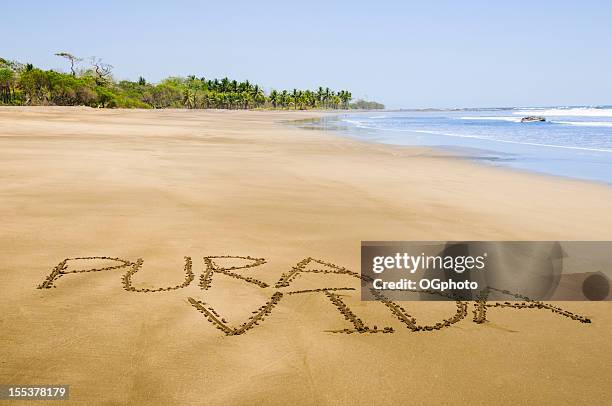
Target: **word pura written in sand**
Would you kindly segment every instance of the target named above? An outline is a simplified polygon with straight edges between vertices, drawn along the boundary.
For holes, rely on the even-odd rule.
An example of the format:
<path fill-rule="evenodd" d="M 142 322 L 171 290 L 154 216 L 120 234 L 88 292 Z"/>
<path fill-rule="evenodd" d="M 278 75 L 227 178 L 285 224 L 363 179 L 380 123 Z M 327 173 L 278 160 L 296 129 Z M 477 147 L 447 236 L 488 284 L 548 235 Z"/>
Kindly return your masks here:
<path fill-rule="evenodd" d="M 251 312 L 251 316 L 244 322 L 237 326 L 231 325 L 227 319 L 205 301 L 189 296 L 188 301 L 192 307 L 204 315 L 205 319 L 228 336 L 241 335 L 258 326 L 286 296 L 313 294 L 324 295 L 344 319 L 350 323 L 353 327 L 329 331 L 333 333 L 368 333 L 393 333 L 397 330 L 390 326 L 382 327 L 368 323 L 351 310 L 342 297 L 341 292 L 356 291 L 354 287 L 321 287 L 313 289 L 297 290 L 290 289 L 293 282 L 302 275 L 312 273 L 327 275 L 341 275 L 362 280 L 364 276 L 338 265 L 311 257 L 306 258 L 300 261 L 288 271 L 282 274 L 276 283 L 272 284 L 238 272 L 262 266 L 267 262 L 263 257 L 221 255 L 203 257 L 204 266 L 196 287 L 205 292 L 215 288 L 213 282 L 215 274 L 233 278 L 262 289 L 269 289 L 271 294 L 267 302 Z M 84 257 L 66 258 L 57 265 L 37 288 L 42 289 L 56 288 L 56 284 L 61 277 L 74 274 L 111 271 L 121 269 L 127 270 L 122 276 L 123 290 L 132 293 L 155 293 L 183 289 L 189 287 L 195 279 L 191 257 L 185 257 L 184 276 L 183 282 L 174 286 L 155 288 L 138 288 L 134 286 L 133 278 L 143 267 L 144 261 L 140 258 L 134 262 L 117 257 L 92 256 Z M 523 302 L 487 302 L 486 293 L 473 302 L 473 323 L 483 323 L 487 322 L 487 312 L 488 308 L 537 309 L 548 310 L 554 313 L 582 323 L 591 323 L 589 318 L 572 313 L 556 306 L 503 291 L 503 293 Z M 373 292 L 377 301 L 381 304 L 411 332 L 434 331 L 449 327 L 465 319 L 468 313 L 469 301 L 456 300 L 456 311 L 451 317 L 443 319 L 436 323 L 425 325 L 421 324 L 400 305 L 384 296 L 381 292 Z M 100 261 L 110 261 L 116 264 L 98 268 L 72 269 L 67 265 L 72 262 Z M 217 263 L 221 260 L 233 260 L 248 261 L 245 265 L 222 266 Z M 444 293 L 431 291 L 432 294 L 444 295 Z M 492 292 L 497 289 L 489 288 Z"/>

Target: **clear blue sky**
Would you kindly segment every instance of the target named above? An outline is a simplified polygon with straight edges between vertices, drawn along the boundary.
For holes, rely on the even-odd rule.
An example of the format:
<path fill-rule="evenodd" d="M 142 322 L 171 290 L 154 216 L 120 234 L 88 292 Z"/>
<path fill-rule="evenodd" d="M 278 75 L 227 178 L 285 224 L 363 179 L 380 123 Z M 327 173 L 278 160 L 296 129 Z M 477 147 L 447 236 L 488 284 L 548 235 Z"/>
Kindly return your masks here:
<path fill-rule="evenodd" d="M 266 88 L 313 88 L 320 85 L 352 90 L 354 95 L 378 100 L 390 107 L 449 107 L 482 106 L 612 104 L 612 2 L 603 1 L 432 1 L 256 1 L 55 1 L 9 1 L 2 5 L 0 57 L 34 63 L 41 67 L 67 70 L 67 65 L 53 52 L 68 51 L 80 56 L 95 55 L 114 65 L 116 77 L 134 79 L 141 75 L 152 82 L 170 75 L 190 75 L 247 79 L 261 84 Z"/>

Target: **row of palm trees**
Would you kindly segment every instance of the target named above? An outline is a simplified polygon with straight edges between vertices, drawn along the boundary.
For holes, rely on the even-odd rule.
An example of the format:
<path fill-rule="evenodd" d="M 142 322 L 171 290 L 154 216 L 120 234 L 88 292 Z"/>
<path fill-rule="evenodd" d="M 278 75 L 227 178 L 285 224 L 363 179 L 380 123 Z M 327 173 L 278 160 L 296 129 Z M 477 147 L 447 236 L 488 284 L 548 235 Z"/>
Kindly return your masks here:
<path fill-rule="evenodd" d="M 267 96 L 259 85 L 253 84 L 247 80 L 240 82 L 226 78 L 209 80 L 190 76 L 185 79 L 175 78 L 168 79 L 165 83 L 178 85 L 183 88 L 183 100 L 186 107 L 191 108 L 218 108 L 241 109 L 257 108 L 310 109 L 316 108 L 325 109 L 337 109 L 341 108 L 348 109 L 352 96 L 351 92 L 344 90 L 336 92 L 328 88 L 320 87 L 316 90 L 272 90 Z"/>
<path fill-rule="evenodd" d="M 342 108 L 347 109 L 352 96 L 350 92 L 343 90 L 336 93 L 328 88 L 319 87 L 316 91 L 306 90 L 304 91 L 295 89 L 290 93 L 285 90 L 279 92 L 273 89 L 268 97 L 269 103 L 275 108 L 285 108 L 292 107 L 296 109 L 313 108 L 333 109 Z"/>

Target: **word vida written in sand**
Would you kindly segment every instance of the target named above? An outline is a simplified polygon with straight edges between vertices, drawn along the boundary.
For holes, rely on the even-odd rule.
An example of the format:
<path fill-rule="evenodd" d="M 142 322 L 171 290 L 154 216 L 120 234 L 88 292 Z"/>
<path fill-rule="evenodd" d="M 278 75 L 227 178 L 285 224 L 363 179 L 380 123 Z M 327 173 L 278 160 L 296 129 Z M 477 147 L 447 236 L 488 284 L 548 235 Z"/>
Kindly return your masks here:
<path fill-rule="evenodd" d="M 247 256 L 203 256 L 203 270 L 199 277 L 196 290 L 206 292 L 215 288 L 214 280 L 218 277 L 227 277 L 237 279 L 244 283 L 269 291 L 269 300 L 253 311 L 247 320 L 237 325 L 231 324 L 226 317 L 203 300 L 188 296 L 188 303 L 203 315 L 208 322 L 228 336 L 241 335 L 257 327 L 287 296 L 298 295 L 323 295 L 338 311 L 339 317 L 349 322 L 352 327 L 329 331 L 335 333 L 359 333 L 363 334 L 384 333 L 393 333 L 397 330 L 391 326 L 380 327 L 359 317 L 346 303 L 340 292 L 355 291 L 354 287 L 349 286 L 337 287 L 320 287 L 302 290 L 292 290 L 291 287 L 296 279 L 305 274 L 339 275 L 361 280 L 361 275 L 341 266 L 315 258 L 309 257 L 300 261 L 288 271 L 281 274 L 278 280 L 273 284 L 242 274 L 266 263 L 266 259 Z M 152 294 L 188 288 L 195 281 L 191 257 L 185 257 L 184 280 L 175 286 L 152 288 L 137 288 L 133 280 L 136 274 L 143 269 L 144 260 L 140 258 L 133 262 L 122 258 L 98 256 L 68 258 L 63 260 L 57 265 L 37 288 L 42 289 L 56 288 L 59 280 L 66 276 L 86 273 L 103 272 L 125 269 L 122 279 L 123 289 L 131 294 Z M 389 299 L 379 292 L 373 292 L 379 304 L 384 306 L 404 327 L 413 332 L 434 331 L 449 327 L 465 319 L 468 313 L 468 301 L 456 300 L 456 312 L 434 324 L 423 325 L 396 302 Z M 473 303 L 473 322 L 478 323 L 487 322 L 487 309 L 494 307 L 517 309 L 535 309 L 548 310 L 558 315 L 583 323 L 591 323 L 590 319 L 573 313 L 547 303 L 527 299 L 522 302 L 489 303 L 484 297 Z M 114 263 L 105 267 L 76 269 L 70 264 L 92 262 L 101 260 Z M 221 266 L 218 262 L 230 260 L 240 261 L 241 264 Z"/>

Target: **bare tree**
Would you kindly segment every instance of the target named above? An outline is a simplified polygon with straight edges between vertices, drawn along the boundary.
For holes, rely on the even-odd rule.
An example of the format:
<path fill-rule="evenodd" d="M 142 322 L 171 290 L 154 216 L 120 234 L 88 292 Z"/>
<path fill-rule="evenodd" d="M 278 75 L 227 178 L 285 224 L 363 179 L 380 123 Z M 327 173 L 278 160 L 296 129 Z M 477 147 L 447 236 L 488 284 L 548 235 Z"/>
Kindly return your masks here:
<path fill-rule="evenodd" d="M 103 63 L 101 58 L 93 56 L 90 58 L 90 62 L 94 70 L 96 77 L 97 82 L 104 82 L 112 73 L 113 66 L 109 64 Z"/>
<path fill-rule="evenodd" d="M 67 52 L 59 52 L 54 55 L 59 56 L 65 58 L 70 61 L 70 65 L 71 72 L 73 76 L 76 76 L 75 67 L 75 65 L 82 61 L 83 59 L 75 56 Z"/>

